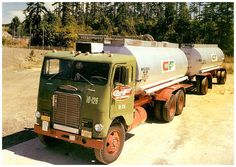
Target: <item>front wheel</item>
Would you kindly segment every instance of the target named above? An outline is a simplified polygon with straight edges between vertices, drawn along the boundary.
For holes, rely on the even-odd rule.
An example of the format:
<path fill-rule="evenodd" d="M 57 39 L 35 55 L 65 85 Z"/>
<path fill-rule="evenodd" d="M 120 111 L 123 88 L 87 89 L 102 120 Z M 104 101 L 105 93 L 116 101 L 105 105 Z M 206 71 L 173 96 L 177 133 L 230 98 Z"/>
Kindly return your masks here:
<path fill-rule="evenodd" d="M 122 124 L 118 124 L 120 125 L 112 125 L 109 130 L 108 133 L 107 137 L 106 137 L 104 145 L 102 149 L 94 149 L 94 152 L 97 160 L 101 162 L 101 163 L 108 164 L 116 160 L 119 156 L 120 155 L 124 145 L 125 137 L 125 132 L 124 128 Z"/>

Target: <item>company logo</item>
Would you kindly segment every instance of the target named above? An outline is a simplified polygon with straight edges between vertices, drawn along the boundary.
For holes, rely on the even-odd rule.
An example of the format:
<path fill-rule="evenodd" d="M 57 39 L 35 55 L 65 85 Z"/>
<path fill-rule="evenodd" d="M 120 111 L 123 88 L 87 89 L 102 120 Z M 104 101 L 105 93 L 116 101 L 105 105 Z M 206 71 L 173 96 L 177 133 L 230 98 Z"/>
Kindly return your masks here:
<path fill-rule="evenodd" d="M 132 94 L 132 88 L 129 86 L 117 86 L 117 87 L 113 89 L 112 94 L 112 98 L 116 100 L 123 100 L 129 98 Z"/>
<path fill-rule="evenodd" d="M 175 61 L 173 60 L 165 60 L 164 62 L 163 60 L 161 64 L 162 68 L 162 72 L 176 71 L 175 70 Z"/>
<path fill-rule="evenodd" d="M 216 54 L 211 54 L 211 59 L 213 62 L 218 60 L 218 58 Z"/>

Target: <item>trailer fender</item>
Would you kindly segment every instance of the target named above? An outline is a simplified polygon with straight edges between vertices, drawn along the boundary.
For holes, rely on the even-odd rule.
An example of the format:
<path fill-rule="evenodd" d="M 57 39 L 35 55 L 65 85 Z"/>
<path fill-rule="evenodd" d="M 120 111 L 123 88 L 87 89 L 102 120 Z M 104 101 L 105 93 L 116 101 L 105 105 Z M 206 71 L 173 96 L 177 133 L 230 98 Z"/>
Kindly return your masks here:
<path fill-rule="evenodd" d="M 174 95 L 176 91 L 180 89 L 183 89 L 185 92 L 184 85 L 182 84 L 175 84 L 177 85 L 173 85 L 169 87 L 163 89 L 159 91 L 155 92 L 154 96 L 154 100 L 163 101 L 168 101 L 173 93 Z"/>

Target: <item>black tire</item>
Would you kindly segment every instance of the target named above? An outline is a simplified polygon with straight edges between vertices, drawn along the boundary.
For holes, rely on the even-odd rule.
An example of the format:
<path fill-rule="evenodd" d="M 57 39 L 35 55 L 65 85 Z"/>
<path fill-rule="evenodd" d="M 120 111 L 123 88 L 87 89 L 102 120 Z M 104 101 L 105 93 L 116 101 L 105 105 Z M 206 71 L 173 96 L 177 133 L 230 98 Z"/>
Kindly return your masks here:
<path fill-rule="evenodd" d="M 200 96 L 201 92 L 201 79 L 202 78 L 198 77 L 196 79 L 196 84 L 197 94 L 199 94 Z"/>
<path fill-rule="evenodd" d="M 163 107 L 162 106 L 162 102 L 160 101 L 155 101 L 154 108 L 154 114 L 156 119 L 160 121 L 163 121 L 163 117 L 162 114 L 163 116 L 162 111 L 163 113 L 162 109 Z"/>
<path fill-rule="evenodd" d="M 176 99 L 175 95 L 171 95 L 170 99 L 167 101 L 165 103 L 163 107 L 163 117 L 164 121 L 169 122 L 173 120 L 176 112 Z"/>
<path fill-rule="evenodd" d="M 181 89 L 182 90 L 177 90 L 179 91 L 175 94 L 176 98 L 176 111 L 175 115 L 179 115 L 182 114 L 183 109 L 185 104 L 185 94 L 183 90 Z"/>
<path fill-rule="evenodd" d="M 217 76 L 217 83 L 220 84 L 221 84 L 221 71 L 217 71 L 216 78 Z"/>
<path fill-rule="evenodd" d="M 94 152 L 97 160 L 104 164 L 108 164 L 116 160 L 119 156 L 123 148 L 125 139 L 125 132 L 124 128 L 122 124 L 118 125 L 112 125 L 109 130 L 108 133 L 107 138 L 106 136 L 104 147 L 101 149 L 94 149 Z M 111 146 L 111 139 L 113 147 L 108 147 Z"/>
<path fill-rule="evenodd" d="M 201 82 L 201 93 L 202 95 L 206 95 L 208 91 L 208 78 L 206 77 L 204 77 Z"/>
<path fill-rule="evenodd" d="M 39 140 L 40 138 L 41 143 L 48 147 L 54 147 L 58 144 L 59 140 L 58 139 L 43 135 L 38 134 Z"/>
<path fill-rule="evenodd" d="M 221 75 L 219 76 L 221 76 L 220 80 L 220 84 L 225 84 L 227 75 L 226 76 L 226 71 L 221 71 Z"/>

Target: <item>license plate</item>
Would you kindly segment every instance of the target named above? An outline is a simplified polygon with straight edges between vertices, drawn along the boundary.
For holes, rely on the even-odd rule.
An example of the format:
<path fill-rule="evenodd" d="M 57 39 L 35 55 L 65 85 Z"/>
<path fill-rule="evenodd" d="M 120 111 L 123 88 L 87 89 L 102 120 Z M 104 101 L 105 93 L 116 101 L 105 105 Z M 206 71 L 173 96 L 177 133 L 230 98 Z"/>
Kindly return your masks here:
<path fill-rule="evenodd" d="M 92 136 L 92 132 L 91 131 L 83 130 L 82 128 L 81 135 L 81 136 L 89 138 L 93 137 Z"/>
<path fill-rule="evenodd" d="M 75 136 L 73 135 L 69 135 L 69 139 L 73 141 L 75 141 Z"/>
<path fill-rule="evenodd" d="M 48 116 L 42 115 L 41 118 L 42 121 L 45 121 L 50 122 L 50 117 Z"/>
<path fill-rule="evenodd" d="M 42 121 L 42 130 L 44 131 L 48 131 L 49 124 L 50 123 L 46 121 Z"/>

